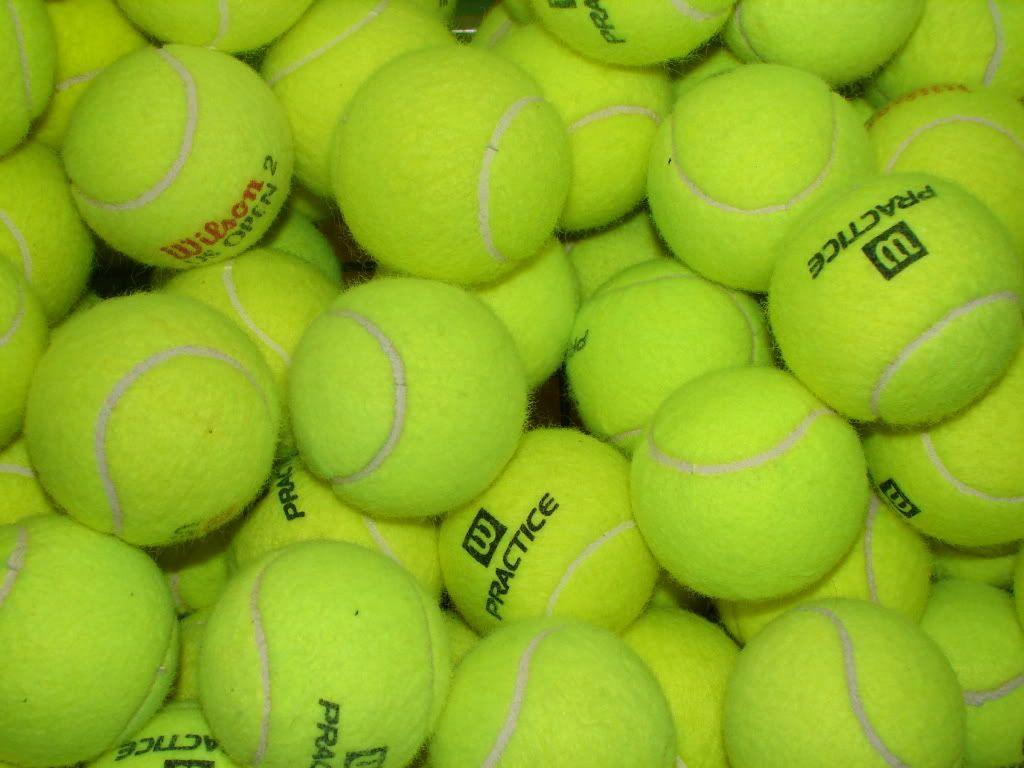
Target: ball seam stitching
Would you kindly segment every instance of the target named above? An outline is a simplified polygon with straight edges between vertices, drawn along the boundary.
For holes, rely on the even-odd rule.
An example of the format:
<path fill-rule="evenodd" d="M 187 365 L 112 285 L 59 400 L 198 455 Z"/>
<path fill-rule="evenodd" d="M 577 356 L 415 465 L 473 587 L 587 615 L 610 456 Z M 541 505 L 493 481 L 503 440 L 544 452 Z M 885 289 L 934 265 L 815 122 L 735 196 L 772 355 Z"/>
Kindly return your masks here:
<path fill-rule="evenodd" d="M 375 544 L 380 552 L 398 564 L 403 565 L 397 557 L 380 531 L 375 521 L 364 515 L 360 515 L 363 522 Z"/>
<path fill-rule="evenodd" d="M 1001 65 L 1005 50 L 1005 33 L 999 8 L 995 0 L 988 0 L 988 8 L 992 21 L 995 40 L 993 52 L 987 65 L 983 80 L 984 86 L 989 86 L 996 76 Z"/>
<path fill-rule="evenodd" d="M 18 535 L 14 548 L 8 556 L 5 565 L 6 572 L 3 580 L 0 584 L 0 608 L 12 592 L 19 575 L 24 568 L 28 544 L 28 529 L 23 526 L 18 526 Z"/>
<path fill-rule="evenodd" d="M 988 703 L 996 701 L 1011 694 L 1024 684 L 1024 672 L 993 688 L 984 690 L 969 691 L 965 689 L 963 693 L 963 699 L 966 706 L 975 707 L 981 707 Z"/>
<path fill-rule="evenodd" d="M 620 116 L 640 116 L 648 118 L 656 124 L 660 124 L 662 117 L 653 109 L 640 105 L 618 104 L 620 105 L 611 105 L 589 113 L 572 122 L 568 127 L 569 133 L 574 133 L 586 126 L 610 118 Z"/>
<path fill-rule="evenodd" d="M 987 502 L 1017 504 L 1024 502 L 1024 495 L 1004 497 L 986 493 L 973 487 L 957 478 L 946 466 L 939 455 L 930 434 L 926 432 L 921 435 L 921 440 L 928 459 L 938 473 L 951 485 L 962 494 L 975 497 Z"/>
<path fill-rule="evenodd" d="M 228 0 L 219 0 L 218 5 L 218 28 L 214 37 L 205 47 L 217 49 L 216 48 L 228 34 L 230 27 L 230 16 Z"/>
<path fill-rule="evenodd" d="M 1008 139 L 1016 146 L 1018 150 L 1024 153 L 1024 142 L 1011 131 L 989 119 L 980 116 L 964 115 L 952 115 L 935 119 L 917 128 L 900 143 L 885 166 L 885 172 L 891 172 L 902 155 L 910 146 L 914 142 L 925 133 L 935 128 L 950 124 L 961 123 L 971 123 L 990 128 Z"/>
<path fill-rule="evenodd" d="M 222 271 L 222 283 L 233 308 L 247 328 L 266 346 L 272 350 L 286 365 L 290 364 L 290 357 L 285 349 L 267 334 L 253 319 L 248 313 L 240 299 L 233 276 L 234 263 L 227 263 Z"/>
<path fill-rule="evenodd" d="M 568 565 L 548 599 L 545 611 L 545 616 L 551 616 L 562 593 L 575 573 L 583 564 L 589 558 L 598 550 L 617 536 L 625 532 L 636 528 L 636 523 L 632 519 L 622 522 L 586 545 L 573 561 Z"/>
<path fill-rule="evenodd" d="M 259 659 L 262 700 L 262 705 L 260 717 L 260 729 L 257 745 L 253 757 L 253 766 L 258 766 L 263 760 L 268 750 L 270 722 L 272 707 L 271 687 L 268 646 L 259 605 L 259 595 L 265 573 L 269 567 L 269 562 L 256 576 L 250 596 L 250 616 L 253 627 L 253 639 Z"/>
<path fill-rule="evenodd" d="M 31 468 L 14 464 L 0 463 L 0 474 L 12 474 L 31 479 L 35 477 L 35 475 Z"/>
<path fill-rule="evenodd" d="M 0 348 L 9 344 L 20 329 L 24 320 L 27 310 L 27 303 L 24 289 L 23 289 L 19 281 L 16 286 L 18 302 L 15 313 L 8 328 L 0 338 Z"/>
<path fill-rule="evenodd" d="M 20 18 L 12 0 L 7 0 L 7 7 L 13 29 L 21 71 L 21 82 L 26 102 L 26 111 L 30 117 L 33 111 L 32 102 L 32 87 L 30 66 L 24 33 Z"/>
<path fill-rule="evenodd" d="M 31 252 L 27 240 L 22 232 L 15 224 L 6 211 L 0 209 L 0 221 L 9 232 L 17 244 L 22 260 L 22 268 L 26 280 L 31 283 L 33 263 Z"/>
<path fill-rule="evenodd" d="M 697 22 L 709 21 L 719 16 L 723 15 L 726 11 L 722 10 L 715 12 L 703 12 L 689 4 L 684 0 L 671 0 L 672 4 L 678 12 Z"/>

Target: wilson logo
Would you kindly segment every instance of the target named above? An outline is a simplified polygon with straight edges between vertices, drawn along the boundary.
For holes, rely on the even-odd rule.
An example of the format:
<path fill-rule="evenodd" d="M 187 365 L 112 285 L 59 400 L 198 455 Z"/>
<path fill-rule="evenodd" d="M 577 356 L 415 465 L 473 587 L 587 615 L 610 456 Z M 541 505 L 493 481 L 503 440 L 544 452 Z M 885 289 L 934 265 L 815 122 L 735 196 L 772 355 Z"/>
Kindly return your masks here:
<path fill-rule="evenodd" d="M 905 517 L 910 518 L 920 514 L 921 510 L 909 498 L 903 491 L 893 478 L 888 478 L 878 486 L 879 490 L 893 509 Z"/>
<path fill-rule="evenodd" d="M 910 265 L 927 255 L 928 251 L 906 222 L 900 221 L 864 245 L 862 251 L 886 280 L 890 280 Z"/>
<path fill-rule="evenodd" d="M 490 514 L 486 509 L 481 508 L 472 522 L 464 538 L 462 546 L 465 551 L 484 567 L 489 567 L 495 553 L 507 531 L 507 527 Z"/>

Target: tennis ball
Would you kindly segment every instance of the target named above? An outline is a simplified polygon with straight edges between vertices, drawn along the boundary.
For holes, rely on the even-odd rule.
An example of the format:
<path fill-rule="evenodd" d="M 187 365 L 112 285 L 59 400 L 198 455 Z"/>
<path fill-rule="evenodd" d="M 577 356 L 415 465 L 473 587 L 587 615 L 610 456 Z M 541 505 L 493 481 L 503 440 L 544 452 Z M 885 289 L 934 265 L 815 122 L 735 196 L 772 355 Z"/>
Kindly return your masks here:
<path fill-rule="evenodd" d="M 865 97 L 852 97 L 847 96 L 847 102 L 854 110 L 858 116 L 866 125 L 870 126 L 870 121 L 875 113 L 875 108 Z"/>
<path fill-rule="evenodd" d="M 698 614 L 706 614 L 710 604 L 709 599 L 674 580 L 668 574 L 663 572 L 656 585 L 649 604 L 649 609 L 677 609 Z"/>
<path fill-rule="evenodd" d="M 487 10 L 474 34 L 470 44 L 476 47 L 492 48 L 512 31 L 520 27 L 522 23 L 517 20 L 508 7 L 508 3 L 498 2 Z"/>
<path fill-rule="evenodd" d="M 743 64 L 726 46 L 714 46 L 695 54 L 682 62 L 682 67 L 676 74 L 673 84 L 674 100 L 677 100 L 697 85 L 712 77 L 729 72 L 739 67 Z"/>
<path fill-rule="evenodd" d="M 385 517 L 429 517 L 466 504 L 493 482 L 517 448 L 526 414 L 526 389 L 523 368 L 510 334 L 482 301 L 454 286 L 410 278 L 375 279 L 347 291 L 308 329 L 296 351 L 289 377 L 290 404 L 297 445 L 312 474 L 329 480 L 342 500 L 370 514 Z"/>
<path fill-rule="evenodd" d="M 652 673 L 629 647 L 607 630 L 563 619 L 535 619 L 514 623 L 485 638 L 464 658 L 454 674 L 451 695 L 429 750 L 432 768 L 457 768 L 471 765 L 522 768 L 545 765 L 600 766 L 637 766 L 669 768 L 675 764 L 675 735 L 668 703 Z"/>
<path fill-rule="evenodd" d="M 0 678 L 0 759 L 27 768 L 47 768 L 91 759 L 135 733 L 158 710 L 175 676 L 178 648 L 177 627 L 170 595 L 161 573 L 147 555 L 114 538 L 90 530 L 63 516 L 49 514 L 0 527 L 0 562 L 5 563 L 0 584 L 0 644 L 4 649 L 4 671 Z M 71 710 L 82 714 L 68 718 Z"/>
<path fill-rule="evenodd" d="M 40 0 L 9 0 L 0 11 L 0 157 L 25 140 L 32 123 L 45 109 L 53 93 L 56 63 L 56 49 L 53 27 L 47 15 L 46 5 Z"/>
<path fill-rule="evenodd" d="M 430 733 L 446 700 L 450 673 L 449 649 L 440 612 L 411 576 L 385 556 L 344 542 L 319 541 L 294 544 L 246 566 L 229 584 L 207 622 L 199 659 L 200 700 L 213 732 L 229 755 L 240 764 L 279 768 L 293 768 L 312 759 L 330 765 L 337 755 L 369 764 L 403 766 L 410 762 Z"/>
<path fill-rule="evenodd" d="M 108 300 L 66 322 L 41 360 L 30 388 L 25 430 L 26 444 L 42 485 L 60 506 L 81 522 L 140 546 L 161 546 L 199 537 L 235 517 L 256 494 L 270 472 L 278 432 L 279 406 L 272 376 L 257 348 L 227 319 L 199 303 L 180 296 L 141 294 Z"/>
<path fill-rule="evenodd" d="M 612 64 L 632 66 L 650 65 L 685 56 L 715 35 L 728 20 L 734 0 L 691 0 L 667 3 L 662 0 L 591 0 L 586 3 L 550 2 L 546 0 L 531 0 L 533 10 L 540 24 L 571 47 L 592 58 Z"/>
<path fill-rule="evenodd" d="M 212 606 L 216 601 L 230 577 L 231 571 L 226 549 L 230 540 L 222 531 L 215 531 L 202 539 L 159 550 L 153 557 L 165 573 L 178 615 L 185 615 Z"/>
<path fill-rule="evenodd" d="M 836 4 L 823 4 L 815 0 L 790 0 L 783 5 L 769 0 L 738 0 L 723 36 L 730 49 L 744 61 L 767 62 L 789 65 L 814 73 L 833 85 L 848 84 L 868 76 L 884 65 L 912 34 L 923 13 L 925 0 L 858 0 Z"/>
<path fill-rule="evenodd" d="M 307 262 L 318 268 L 331 283 L 340 289 L 342 282 L 342 266 L 334 249 L 327 237 L 323 235 L 310 218 L 299 211 L 293 200 L 292 205 L 278 219 L 259 245 L 263 247 L 282 252 Z"/>
<path fill-rule="evenodd" d="M 18 274 L 0 259 L 0 448 L 9 444 L 21 430 L 30 386 L 35 368 L 47 345 L 48 331 L 42 309 L 32 292 Z"/>
<path fill-rule="evenodd" d="M 995 587 L 971 581 L 953 579 L 937 582 L 920 626 L 938 645 L 952 666 L 963 690 L 963 701 L 966 706 L 966 743 L 963 764 L 972 768 L 995 768 L 1020 762 L 1024 737 L 1024 634 L 1018 621 L 1011 596 Z"/>
<path fill-rule="evenodd" d="M 778 616 L 794 607 L 820 599 L 844 597 L 869 601 L 891 608 L 915 622 L 920 620 L 929 597 L 933 560 L 927 544 L 899 515 L 873 497 L 868 512 L 865 525 L 853 547 L 826 576 L 807 589 L 775 600 L 743 602 L 723 600 L 716 601 L 719 615 L 732 636 L 742 643 L 748 642 L 766 625 Z"/>
<path fill-rule="evenodd" d="M 671 83 L 664 67 L 636 68 L 616 67 L 590 59 L 563 45 L 537 25 L 529 25 L 512 31 L 496 44 L 493 50 L 521 67 L 537 81 L 547 99 L 557 110 L 569 135 L 572 163 L 572 173 L 568 196 L 560 221 L 560 229 L 572 231 L 589 230 L 607 225 L 634 210 L 646 196 L 646 172 L 653 139 L 659 125 L 670 112 L 672 104 Z"/>
<path fill-rule="evenodd" d="M 285 115 L 271 91 L 247 65 L 223 53 L 179 44 L 145 49 L 124 56 L 96 77 L 76 105 L 64 140 L 63 155 L 77 205 L 88 225 L 115 249 L 145 264 L 182 269 L 234 257 L 253 245 L 267 231 L 288 196 L 293 160 L 292 142 Z"/>
<path fill-rule="evenodd" d="M 328 484 L 313 476 L 297 456 L 282 461 L 276 466 L 267 495 L 248 514 L 230 542 L 230 558 L 236 567 L 243 567 L 271 552 L 295 542 L 318 539 L 345 541 L 377 551 L 393 560 L 412 574 L 429 595 L 438 598 L 441 590 L 441 575 L 438 557 L 438 530 L 434 520 L 377 520 L 363 515 L 340 500 Z"/>
<path fill-rule="evenodd" d="M 625 269 L 640 263 L 664 257 L 668 255 L 647 212 L 642 210 L 621 223 L 606 229 L 566 243 L 565 248 L 578 280 L 582 300 L 587 300 L 608 280 Z"/>
<path fill-rule="evenodd" d="M 930 424 L 965 408 L 1005 373 L 1021 344 L 1021 294 L 1024 289 L 1024 270 L 1004 228 L 980 203 L 953 183 L 923 174 L 896 174 L 877 177 L 831 198 L 799 221 L 780 245 L 778 263 L 771 282 L 769 308 L 771 326 L 785 362 L 801 381 L 827 404 L 849 418 L 899 425 Z"/>
<path fill-rule="evenodd" d="M 965 549 L 957 548 L 939 541 L 931 541 L 934 565 L 933 571 L 935 580 L 950 579 L 966 579 L 1006 589 L 1012 589 L 1014 569 L 1020 548 L 1019 541 L 995 547 Z"/>
<path fill-rule="evenodd" d="M 926 768 L 946 768 L 959 764 L 964 746 L 964 708 L 956 676 L 937 645 L 908 619 L 889 609 L 858 600 L 840 599 L 816 602 L 793 609 L 766 627 L 741 652 L 727 687 L 724 706 L 724 730 L 727 754 L 732 768 L 808 768 L 821 765 L 823 755 L 842 755 L 843 765 L 852 768 L 905 765 Z"/>
<path fill-rule="evenodd" d="M 273 89 L 289 119 L 295 141 L 295 173 L 297 178 L 318 195 L 331 195 L 331 154 L 332 141 L 339 119 L 361 85 L 379 68 L 404 53 L 429 46 L 454 45 L 454 41 L 429 6 L 437 7 L 437 0 L 423 0 L 419 2 L 380 2 L 376 0 L 318 0 L 298 23 L 269 49 L 261 67 L 262 76 Z"/>
<path fill-rule="evenodd" d="M 881 170 L 888 172 L 920 172 L 932 174 L 957 183 L 984 204 L 1008 230 L 1018 253 L 1024 254 L 1024 105 L 1009 95 L 991 90 L 972 92 L 960 86 L 937 86 L 908 94 L 879 111 L 868 125 Z"/>
<path fill-rule="evenodd" d="M 67 179 L 59 160 L 52 150 L 35 142 L 29 142 L 0 160 L 0 259 L 13 263 L 22 273 L 39 299 L 50 323 L 55 323 L 66 315 L 85 290 L 93 260 L 93 242 L 72 201 Z"/>
<path fill-rule="evenodd" d="M 212 608 L 209 607 L 179 619 L 180 653 L 178 663 L 178 675 L 171 693 L 172 701 L 197 701 L 199 697 L 198 688 L 199 673 L 198 668 L 198 659 L 206 625 Z"/>
<path fill-rule="evenodd" d="M 765 292 L 776 261 L 776 247 L 797 218 L 830 193 L 866 179 L 875 170 L 873 154 L 863 123 L 846 101 L 815 75 L 779 65 L 758 64 L 739 67 L 701 82 L 679 97 L 671 117 L 659 129 L 650 158 L 648 188 L 651 211 L 658 229 L 678 258 L 705 277 L 735 288 Z"/>
<path fill-rule="evenodd" d="M 677 580 L 708 596 L 736 600 L 765 600 L 803 589 L 826 575 L 846 554 L 863 528 L 870 495 L 859 439 L 850 424 L 829 410 L 787 373 L 768 367 L 742 367 L 712 372 L 683 385 L 662 404 L 633 455 L 632 478 L 633 510 L 641 532 L 658 561 Z"/>
<path fill-rule="evenodd" d="M 293 183 L 291 195 L 288 202 L 292 208 L 315 223 L 322 222 L 338 215 L 333 200 L 320 196 L 298 183 Z"/>
<path fill-rule="evenodd" d="M 578 290 L 573 270 L 560 243 L 553 238 L 536 257 L 499 281 L 478 288 L 475 293 L 499 318 L 511 334 L 524 365 L 528 389 L 535 389 L 553 375 L 562 364 L 579 304 Z"/>
<path fill-rule="evenodd" d="M 462 284 L 489 282 L 511 272 L 518 264 L 537 254 L 551 235 L 564 207 L 570 183 L 571 157 L 565 125 L 536 82 L 514 64 L 490 52 L 466 46 L 443 45 L 406 54 L 381 67 L 360 88 L 338 126 L 334 149 L 333 182 L 335 197 L 356 240 L 386 269 Z"/>
<path fill-rule="evenodd" d="M 525 434 L 518 452 L 495 483 L 471 503 L 448 514 L 441 524 L 439 549 L 445 587 L 460 613 L 473 628 L 484 633 L 526 618 L 557 616 L 576 618 L 620 632 L 640 614 L 651 595 L 660 571 L 639 533 L 630 508 L 628 462 L 612 448 L 583 433 L 566 429 L 539 429 Z"/>
<path fill-rule="evenodd" d="M 706 280 L 675 261 L 662 259 L 633 266 L 610 279 L 582 306 L 576 318 L 565 364 L 568 384 L 582 420 L 590 432 L 630 453 L 639 442 L 642 432 L 662 402 L 678 387 L 708 372 L 741 365 L 765 365 L 771 362 L 766 325 L 761 308 L 749 297 Z"/>
<path fill-rule="evenodd" d="M 672 712 L 677 738 L 677 764 L 710 768 L 728 768 L 722 734 L 722 707 L 727 681 L 738 657 L 738 649 L 719 627 L 691 613 L 672 609 L 653 609 L 637 620 L 623 635 L 624 642 L 634 650 L 651 670 L 665 693 Z"/>
<path fill-rule="evenodd" d="M 452 669 L 456 668 L 464 657 L 473 649 L 480 640 L 480 636 L 466 624 L 464 620 L 455 612 L 446 610 L 441 613 L 448 633 Z"/>
<path fill-rule="evenodd" d="M 864 440 L 869 469 L 880 494 L 915 527 L 926 534 L 956 546 L 973 547 L 1007 544 L 1024 537 L 1024 412 L 1024 348 L 1019 349 L 1008 373 L 974 405 L 941 424 L 918 431 L 873 428 Z"/>
<path fill-rule="evenodd" d="M 23 439 L 18 439 L 5 449 L 0 450 L 0 525 L 10 524 L 26 518 L 52 513 L 56 511 L 37 480 L 35 472 L 31 465 Z"/>

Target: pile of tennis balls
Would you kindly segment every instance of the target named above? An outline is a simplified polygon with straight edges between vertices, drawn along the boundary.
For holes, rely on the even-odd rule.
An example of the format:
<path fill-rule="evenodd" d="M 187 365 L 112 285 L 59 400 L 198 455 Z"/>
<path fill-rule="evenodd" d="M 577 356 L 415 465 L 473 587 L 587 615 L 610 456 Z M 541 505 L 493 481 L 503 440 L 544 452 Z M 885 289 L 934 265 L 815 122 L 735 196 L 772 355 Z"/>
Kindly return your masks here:
<path fill-rule="evenodd" d="M 1024 761 L 1024 412 L 1024 1 L 1006 0 L 0 0 L 0 768 L 820 768 L 1004 768 Z"/>

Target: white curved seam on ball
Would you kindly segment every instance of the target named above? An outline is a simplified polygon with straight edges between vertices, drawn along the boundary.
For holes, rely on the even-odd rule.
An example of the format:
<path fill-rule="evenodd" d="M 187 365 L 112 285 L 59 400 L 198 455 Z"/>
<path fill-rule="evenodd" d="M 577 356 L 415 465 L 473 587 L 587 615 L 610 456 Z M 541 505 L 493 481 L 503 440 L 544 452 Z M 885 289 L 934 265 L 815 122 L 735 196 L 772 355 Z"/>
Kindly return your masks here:
<path fill-rule="evenodd" d="M 421 611 L 421 615 L 423 619 L 428 663 L 427 667 L 429 671 L 430 678 L 429 683 L 429 690 L 434 693 L 437 676 L 434 641 L 431 631 L 431 626 L 427 610 L 427 605 L 423 598 L 415 578 L 410 576 L 411 582 L 414 588 L 414 599 L 416 599 Z"/>
<path fill-rule="evenodd" d="M 637 428 L 631 429 L 609 436 L 608 440 L 613 443 L 618 444 L 629 440 L 642 434 L 644 430 L 641 426 Z"/>
<path fill-rule="evenodd" d="M 782 456 L 800 441 L 818 419 L 834 415 L 832 411 L 826 408 L 819 408 L 807 414 L 797 426 L 780 442 L 766 451 L 742 460 L 721 464 L 696 464 L 670 456 L 662 451 L 655 442 L 652 429 L 649 439 L 649 450 L 652 458 L 660 464 L 683 473 L 704 476 L 714 476 L 752 469 L 776 459 Z"/>
<path fill-rule="evenodd" d="M 11 593 L 20 573 L 24 566 L 28 543 L 28 530 L 23 526 L 19 526 L 19 531 L 15 546 L 6 560 L 4 578 L 0 585 L 0 608 Z"/>
<path fill-rule="evenodd" d="M 127 722 L 121 733 L 121 738 L 118 739 L 116 743 L 121 743 L 135 734 L 132 731 L 132 727 L 141 712 L 146 708 L 148 701 L 148 695 L 142 699 L 142 700 Z M 157 668 L 147 693 L 152 693 L 157 686 L 161 677 L 167 673 L 167 668 L 165 663 L 161 662 Z M 173 638 L 173 634 L 168 639 L 168 650 Z"/>
<path fill-rule="evenodd" d="M 22 77 L 21 82 L 26 102 L 26 110 L 30 116 L 32 112 L 32 95 L 33 91 L 31 79 L 30 63 L 21 21 L 12 0 L 7 0 L 8 13 L 11 19 L 18 54 Z"/>
<path fill-rule="evenodd" d="M 186 103 L 186 121 L 182 139 L 178 154 L 173 164 L 163 177 L 153 186 L 134 199 L 118 203 L 112 203 L 99 200 L 89 195 L 76 186 L 79 194 L 87 204 L 107 211 L 120 212 L 135 210 L 144 207 L 164 193 L 177 179 L 192 153 L 198 119 L 198 100 L 196 83 L 191 74 L 181 61 L 176 58 L 164 48 L 160 48 L 155 51 L 177 74 L 184 88 Z"/>
<path fill-rule="evenodd" d="M 870 601 L 874 603 L 880 603 L 877 588 L 877 582 L 874 567 L 873 539 L 874 535 L 874 528 L 879 509 L 879 501 L 873 494 L 871 500 L 867 514 L 863 547 L 864 553 L 866 582 Z"/>
<path fill-rule="evenodd" d="M 263 579 L 269 564 L 259 572 L 255 579 L 250 597 L 250 615 L 253 626 L 253 638 L 259 658 L 262 698 L 263 702 L 260 721 L 260 731 L 252 762 L 253 766 L 259 766 L 266 754 L 269 740 L 270 721 L 272 710 L 269 657 L 266 635 L 263 625 L 261 612 L 259 606 L 259 594 Z"/>
<path fill-rule="evenodd" d="M 286 350 L 266 333 L 253 319 L 246 310 L 238 295 L 237 288 L 233 278 L 233 268 L 234 264 L 229 262 L 222 270 L 222 283 L 233 308 L 247 328 L 266 346 L 272 350 L 286 365 L 290 365 L 290 357 Z"/>
<path fill-rule="evenodd" d="M 917 128 L 899 144 L 887 163 L 885 168 L 885 172 L 891 172 L 902 155 L 909 147 L 915 141 L 926 132 L 943 125 L 959 123 L 971 123 L 981 125 L 996 131 L 1011 141 L 1020 152 L 1024 153 L 1024 141 L 1004 127 L 986 118 L 966 115 L 952 115 L 933 120 Z"/>
<path fill-rule="evenodd" d="M 531 103 L 543 102 L 543 98 L 538 96 L 522 97 L 509 107 L 499 120 L 485 150 L 478 182 L 478 221 L 481 236 L 488 252 L 495 261 L 504 262 L 506 258 L 495 245 L 490 224 L 490 185 L 491 169 L 502 138 L 521 111 Z"/>
<path fill-rule="evenodd" d="M 1003 291 L 969 301 L 955 308 L 909 343 L 883 372 L 872 392 L 870 406 L 872 415 L 876 418 L 880 418 L 880 402 L 884 390 L 903 364 L 922 346 L 937 336 L 950 324 L 961 317 L 983 306 L 1002 301 L 1011 301 L 1019 304 L 1020 299 L 1017 294 L 1011 291 Z"/>
<path fill-rule="evenodd" d="M 541 642 L 559 628 L 549 628 L 540 632 L 530 641 L 519 660 L 517 675 L 515 685 L 506 718 L 491 750 L 482 764 L 480 768 L 495 768 L 499 763 L 515 731 L 523 704 L 530 671 L 529 667 L 533 657 Z"/>
<path fill-rule="evenodd" d="M 683 273 L 679 274 L 663 275 L 638 281 L 601 291 L 599 296 L 603 297 L 618 292 L 626 291 L 634 288 L 652 285 L 661 282 L 681 280 L 698 280 L 703 279 L 693 273 Z"/>
<path fill-rule="evenodd" d="M 676 759 L 676 768 L 688 768 L 685 762 L 681 756 L 677 754 Z"/>
<path fill-rule="evenodd" d="M 14 464 L 0 463 L 0 474 L 8 474 L 17 475 L 26 478 L 31 479 L 35 477 L 35 474 L 31 468 Z"/>
<path fill-rule="evenodd" d="M 228 0 L 218 0 L 218 29 L 214 37 L 206 47 L 215 49 L 221 43 L 228 33 L 230 26 L 230 14 Z"/>
<path fill-rule="evenodd" d="M 712 12 L 706 12 L 698 10 L 684 0 L 671 0 L 672 4 L 678 12 L 697 22 L 709 21 L 723 14 L 724 11 Z"/>
<path fill-rule="evenodd" d="M 662 118 L 655 110 L 639 105 L 613 105 L 587 114 L 570 124 L 568 130 L 570 134 L 575 132 L 586 126 L 605 119 L 620 116 L 639 116 L 648 118 L 656 124 L 660 124 Z"/>
<path fill-rule="evenodd" d="M 483 45 L 487 48 L 494 48 L 503 38 L 507 36 L 512 29 L 517 26 L 515 22 L 509 19 L 502 23 L 499 27 L 494 30 L 489 38 Z"/>
<path fill-rule="evenodd" d="M 997 74 L 1002 62 L 1006 46 L 1005 33 L 999 8 L 995 0 L 988 0 L 988 7 L 992 20 L 995 39 L 994 49 L 987 66 L 983 79 L 983 85 L 989 86 Z"/>
<path fill-rule="evenodd" d="M 27 240 L 24 235 L 5 211 L 0 210 L 0 221 L 9 232 L 12 237 L 15 241 L 21 255 L 23 272 L 26 280 L 31 283 L 32 276 L 33 264 L 31 253 Z"/>
<path fill-rule="evenodd" d="M 403 431 L 406 417 L 407 403 L 407 388 L 404 362 L 394 345 L 381 329 L 368 318 L 356 312 L 346 311 L 330 311 L 328 315 L 353 320 L 374 338 L 387 358 L 391 369 L 395 392 L 392 422 L 388 435 L 383 444 L 363 468 L 350 475 L 333 477 L 330 483 L 337 485 L 355 482 L 368 476 L 378 469 L 394 450 Z"/>
<path fill-rule="evenodd" d="M 743 41 L 756 61 L 761 62 L 764 60 L 757 51 L 747 33 L 743 23 L 742 12 L 743 0 L 740 0 L 735 6 L 733 14 L 733 23 Z"/>
<path fill-rule="evenodd" d="M 10 343 L 21 327 L 27 310 L 27 303 L 25 293 L 20 284 L 18 284 L 17 293 L 17 298 L 18 304 L 14 316 L 11 320 L 10 324 L 2 336 L 0 336 L 0 349 Z"/>
<path fill-rule="evenodd" d="M 111 510 L 113 532 L 119 536 L 123 531 L 123 511 L 117 489 L 112 479 L 106 453 L 106 435 L 110 419 L 121 398 L 140 377 L 154 368 L 171 359 L 182 356 L 191 356 L 222 361 L 243 374 L 266 402 L 266 394 L 248 369 L 239 361 L 219 351 L 209 348 L 188 345 L 162 350 L 137 364 L 123 377 L 119 380 L 104 401 L 98 416 L 94 436 L 94 455 L 103 488 Z"/>
<path fill-rule="evenodd" d="M 939 455 L 935 447 L 930 434 L 926 432 L 921 435 L 923 446 L 929 460 L 938 473 L 951 485 L 962 494 L 974 497 L 987 502 L 1016 504 L 1024 503 L 1024 495 L 1004 497 L 986 493 L 967 484 L 957 478 L 946 466 Z"/>
<path fill-rule="evenodd" d="M 91 81 L 102 72 L 104 68 L 97 69 L 64 79 L 55 85 L 55 91 L 59 93 L 69 89 L 77 85 Z"/>
<path fill-rule="evenodd" d="M 177 610 L 181 612 L 187 611 L 188 607 L 182 597 L 180 591 L 180 574 L 175 573 L 173 574 L 168 574 L 168 582 L 173 601 Z"/>
<path fill-rule="evenodd" d="M 841 619 L 830 609 L 819 607 L 801 609 L 818 613 L 826 617 L 835 627 L 840 639 L 848 694 L 851 707 L 869 744 L 890 768 L 911 768 L 908 764 L 892 753 L 875 729 L 868 716 L 860 696 L 852 639 Z"/>
<path fill-rule="evenodd" d="M 562 593 L 575 573 L 597 550 L 622 533 L 637 528 L 634 520 L 627 520 L 606 532 L 586 546 L 580 553 L 567 567 L 557 585 L 549 597 L 545 611 L 545 616 L 551 616 Z"/>
<path fill-rule="evenodd" d="M 963 698 L 966 706 L 975 707 L 980 707 L 986 704 L 1003 698 L 1011 694 L 1024 685 L 1024 673 L 1021 673 L 1000 685 L 992 689 L 977 691 L 964 691 Z"/>
<path fill-rule="evenodd" d="M 389 4 L 390 0 L 381 0 L 368 13 L 353 24 L 322 45 L 301 58 L 286 66 L 267 78 L 268 85 L 272 87 L 291 74 L 321 57 L 346 39 L 356 34 L 382 14 Z"/>
<path fill-rule="evenodd" d="M 375 521 L 364 515 L 360 515 L 362 520 L 369 532 L 371 537 L 381 553 L 388 557 L 400 565 L 404 565 L 397 557 L 380 531 Z"/>

